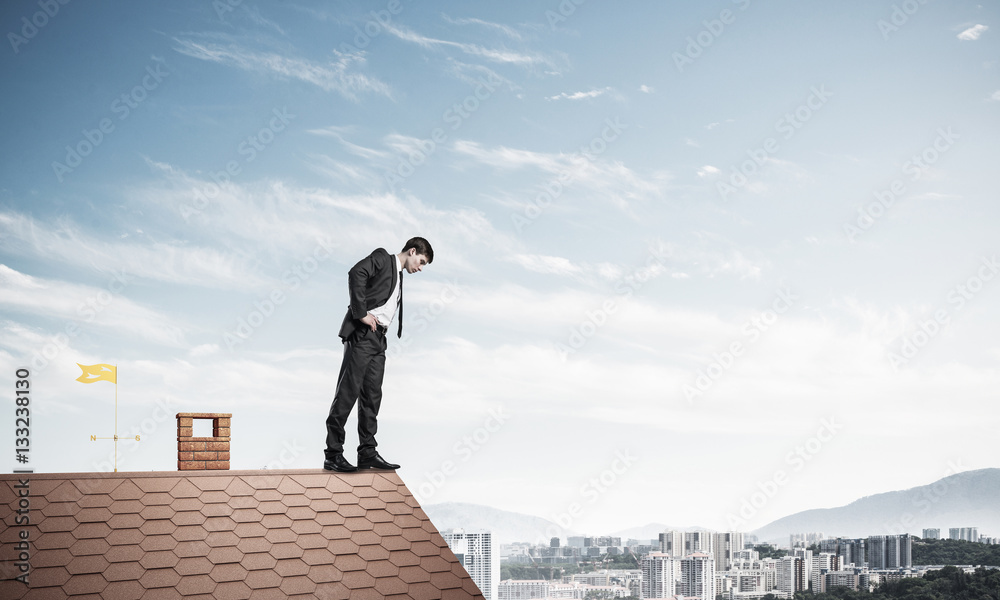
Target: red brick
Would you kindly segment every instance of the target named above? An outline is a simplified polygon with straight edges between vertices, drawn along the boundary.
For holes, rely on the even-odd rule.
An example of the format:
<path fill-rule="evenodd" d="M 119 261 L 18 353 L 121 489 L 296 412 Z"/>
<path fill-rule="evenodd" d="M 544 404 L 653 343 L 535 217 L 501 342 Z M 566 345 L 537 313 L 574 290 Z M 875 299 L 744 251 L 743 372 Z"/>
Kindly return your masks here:
<path fill-rule="evenodd" d="M 206 450 L 210 451 L 223 452 L 230 452 L 230 441 L 213 441 L 211 442 L 206 442 Z"/>
<path fill-rule="evenodd" d="M 210 461 L 206 463 L 205 469 L 210 470 L 229 470 L 230 466 L 229 461 Z"/>
<path fill-rule="evenodd" d="M 183 427 L 179 426 L 177 429 L 177 435 L 179 438 L 186 437 L 191 437 L 193 434 L 193 427 Z"/>
<path fill-rule="evenodd" d="M 202 452 L 194 452 L 194 461 L 214 461 L 218 460 L 218 453 L 214 451 L 206 451 Z"/>
<path fill-rule="evenodd" d="M 178 470 L 205 470 L 206 468 L 204 461 L 178 461 Z"/>
<path fill-rule="evenodd" d="M 206 451 L 206 442 L 200 441 L 178 441 L 178 451 Z"/>
<path fill-rule="evenodd" d="M 190 461 L 194 460 L 194 452 L 178 452 L 178 461 Z"/>

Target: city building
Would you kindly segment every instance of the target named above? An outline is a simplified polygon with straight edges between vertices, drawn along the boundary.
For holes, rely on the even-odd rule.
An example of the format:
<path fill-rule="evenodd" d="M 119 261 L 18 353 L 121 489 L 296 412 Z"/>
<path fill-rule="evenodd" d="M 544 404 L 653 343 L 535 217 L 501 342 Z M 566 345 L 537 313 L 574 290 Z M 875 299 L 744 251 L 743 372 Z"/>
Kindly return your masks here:
<path fill-rule="evenodd" d="M 777 564 L 777 585 L 776 589 L 786 598 L 792 598 L 796 592 L 806 591 L 807 582 L 804 562 L 802 558 L 791 556 L 787 556 L 780 559 Z"/>
<path fill-rule="evenodd" d="M 791 556 L 802 559 L 805 578 L 804 586 L 808 587 L 809 583 L 809 578 L 813 569 L 813 554 L 812 550 L 801 548 L 796 548 L 792 550 Z"/>
<path fill-rule="evenodd" d="M 949 539 L 970 541 L 973 542 L 978 542 L 978 527 L 962 527 L 960 528 L 949 528 Z"/>
<path fill-rule="evenodd" d="M 940 528 L 932 528 L 930 529 L 922 529 L 922 539 L 940 539 Z"/>
<path fill-rule="evenodd" d="M 821 552 L 813 558 L 812 567 L 810 570 L 810 583 L 813 593 L 820 593 L 825 591 L 825 576 L 827 573 L 840 571 L 841 567 L 841 559 L 839 555 L 833 553 Z"/>
<path fill-rule="evenodd" d="M 759 552 L 755 550 L 749 549 L 743 549 L 745 550 L 740 550 L 733 553 L 732 561 L 754 561 L 759 560 Z"/>
<path fill-rule="evenodd" d="M 870 570 L 880 570 L 887 569 L 908 568 L 912 566 L 912 537 L 909 533 L 899 535 L 871 536 L 867 539 L 868 549 L 868 566 Z"/>
<path fill-rule="evenodd" d="M 715 600 L 716 594 L 714 559 L 709 553 L 697 552 L 681 559 L 680 564 L 681 575 L 679 584 L 677 588 L 677 594 L 689 598 L 696 598 L 700 600 Z"/>
<path fill-rule="evenodd" d="M 743 551 L 744 545 L 743 533 L 737 532 L 727 532 L 725 533 L 715 533 L 713 542 L 714 552 L 715 567 L 717 571 L 727 571 L 729 570 L 737 552 Z"/>
<path fill-rule="evenodd" d="M 684 537 L 683 532 L 675 531 L 665 531 L 659 535 L 660 552 L 668 555 L 674 558 L 682 558 L 684 555 Z"/>
<path fill-rule="evenodd" d="M 676 559 L 665 553 L 650 553 L 642 558 L 640 562 L 641 577 L 640 598 L 672 598 L 677 592 L 677 585 L 679 565 Z"/>
<path fill-rule="evenodd" d="M 862 588 L 862 580 L 861 569 L 852 569 L 850 570 L 835 570 L 825 573 L 819 581 L 819 587 L 813 589 L 814 593 L 826 593 L 831 589 L 837 587 L 846 587 L 856 591 Z"/>
<path fill-rule="evenodd" d="M 841 565 L 845 567 L 852 564 L 858 567 L 864 566 L 866 561 L 866 544 L 864 539 L 836 538 L 822 540 L 818 543 L 819 551 L 836 554 L 840 557 Z"/>
<path fill-rule="evenodd" d="M 500 571 L 500 563 L 498 550 L 492 532 L 487 530 L 473 531 L 466 531 L 462 529 L 452 529 L 441 532 L 443 538 L 479 588 L 486 600 L 497 600 Z"/>
<path fill-rule="evenodd" d="M 693 553 L 705 553 L 710 555 L 714 555 L 714 540 L 715 532 L 705 531 L 695 531 L 691 532 L 684 532 L 684 557 Z"/>
<path fill-rule="evenodd" d="M 542 598 L 546 598 L 550 596 L 552 582 L 548 580 L 504 580 L 498 584 L 497 600 L 532 600 Z"/>

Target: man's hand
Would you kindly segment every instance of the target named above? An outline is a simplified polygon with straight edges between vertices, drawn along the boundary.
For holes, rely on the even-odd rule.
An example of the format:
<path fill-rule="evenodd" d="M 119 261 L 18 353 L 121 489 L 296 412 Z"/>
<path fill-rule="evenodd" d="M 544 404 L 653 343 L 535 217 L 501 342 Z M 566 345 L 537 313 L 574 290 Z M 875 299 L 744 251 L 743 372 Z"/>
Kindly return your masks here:
<path fill-rule="evenodd" d="M 366 316 L 361 319 L 361 321 L 370 327 L 371 331 L 375 332 L 377 325 L 377 321 L 375 317 L 371 313 L 367 313 Z"/>

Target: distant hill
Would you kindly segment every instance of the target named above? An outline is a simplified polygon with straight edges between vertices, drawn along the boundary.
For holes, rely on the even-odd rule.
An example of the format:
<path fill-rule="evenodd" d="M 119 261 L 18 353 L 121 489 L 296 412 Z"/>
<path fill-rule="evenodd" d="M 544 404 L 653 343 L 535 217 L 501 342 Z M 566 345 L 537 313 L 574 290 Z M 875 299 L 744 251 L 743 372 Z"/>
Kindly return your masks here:
<path fill-rule="evenodd" d="M 441 503 L 421 506 L 439 530 L 461 528 L 468 530 L 491 529 L 498 543 L 528 542 L 547 545 L 553 536 L 561 536 L 564 544 L 566 535 L 578 535 L 572 531 L 566 531 L 553 522 L 543 518 L 530 515 L 497 509 L 488 506 L 468 503 Z"/>
<path fill-rule="evenodd" d="M 995 536 L 1000 535 L 1000 468 L 990 468 L 964 472 L 946 477 L 932 484 L 901 491 L 890 492 L 864 497 L 845 506 L 827 509 L 811 509 L 781 518 L 755 531 L 760 540 L 788 546 L 790 533 L 821 532 L 830 537 L 858 537 L 899 533 L 921 534 L 923 528 L 941 528 L 943 537 L 947 537 L 949 527 L 978 527 L 980 533 Z"/>

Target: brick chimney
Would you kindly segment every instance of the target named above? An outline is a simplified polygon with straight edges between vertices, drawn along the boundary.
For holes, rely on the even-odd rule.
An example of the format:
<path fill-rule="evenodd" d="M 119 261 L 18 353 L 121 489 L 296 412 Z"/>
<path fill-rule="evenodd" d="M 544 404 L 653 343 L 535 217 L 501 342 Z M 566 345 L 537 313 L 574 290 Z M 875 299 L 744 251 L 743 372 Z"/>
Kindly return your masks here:
<path fill-rule="evenodd" d="M 177 413 L 178 470 L 230 470 L 230 439 L 231 413 Z M 213 423 L 213 437 L 193 437 L 193 419 L 211 419 Z"/>

